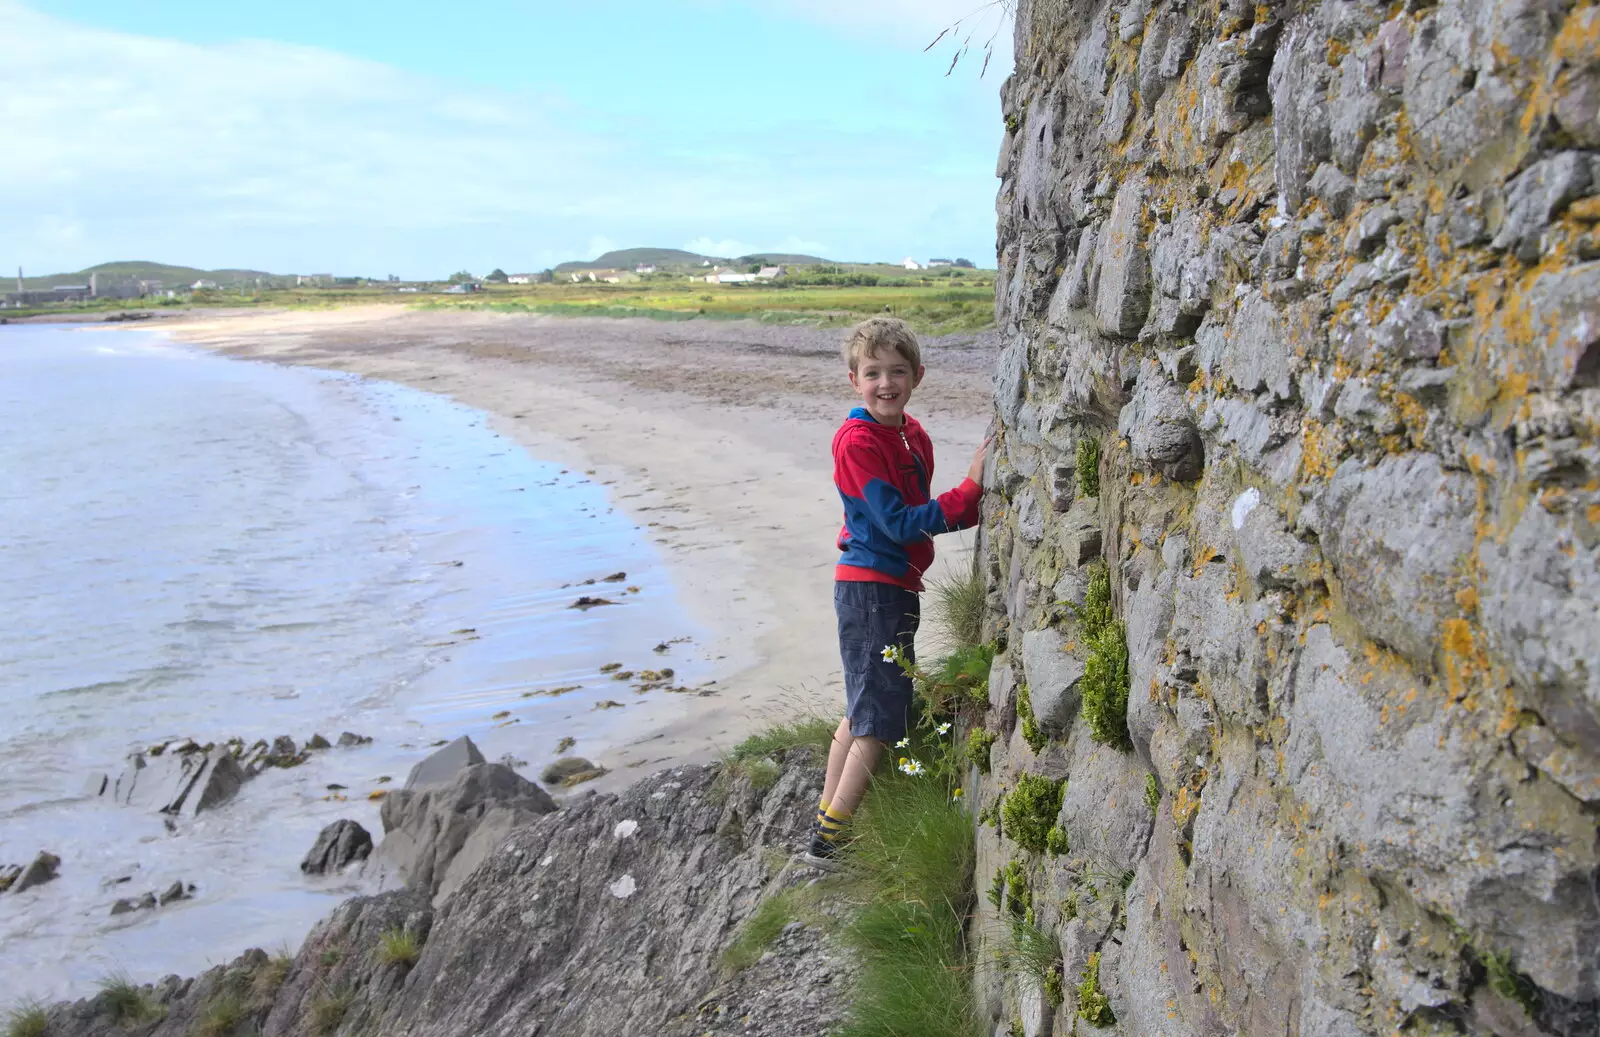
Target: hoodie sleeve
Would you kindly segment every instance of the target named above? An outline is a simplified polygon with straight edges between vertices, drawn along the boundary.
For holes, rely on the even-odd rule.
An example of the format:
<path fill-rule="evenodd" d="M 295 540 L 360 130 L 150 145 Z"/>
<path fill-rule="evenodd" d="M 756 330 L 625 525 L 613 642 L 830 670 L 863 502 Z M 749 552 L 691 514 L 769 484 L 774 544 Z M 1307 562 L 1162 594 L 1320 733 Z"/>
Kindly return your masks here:
<path fill-rule="evenodd" d="M 894 483 L 895 474 L 888 459 L 873 444 L 858 437 L 846 436 L 840 444 L 836 457 L 836 478 L 841 493 L 862 502 L 870 522 L 897 543 L 907 544 L 975 524 L 981 489 L 970 480 L 924 505 L 908 505 Z"/>

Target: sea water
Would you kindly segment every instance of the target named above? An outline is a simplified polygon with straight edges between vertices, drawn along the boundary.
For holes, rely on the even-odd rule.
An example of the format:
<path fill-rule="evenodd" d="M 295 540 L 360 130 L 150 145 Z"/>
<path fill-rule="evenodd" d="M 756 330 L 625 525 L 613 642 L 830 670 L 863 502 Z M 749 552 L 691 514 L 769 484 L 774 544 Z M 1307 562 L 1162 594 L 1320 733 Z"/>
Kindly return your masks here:
<path fill-rule="evenodd" d="M 249 947 L 292 948 L 358 881 L 302 877 L 297 864 L 324 824 L 349 816 L 380 836 L 374 793 L 402 785 L 408 768 L 440 740 L 470 733 L 492 760 L 506 753 L 532 778 L 566 735 L 590 756 L 616 742 L 630 709 L 594 711 L 607 698 L 645 705 L 597 671 L 603 662 L 674 667 L 686 682 L 708 674 L 655 549 L 586 474 L 537 460 L 490 428 L 485 415 L 423 392 L 335 373 L 224 359 L 143 331 L 0 326 L 0 864 L 27 864 L 42 849 L 61 857 L 60 879 L 30 891 L 0 895 L 0 1000 L 86 994 L 111 974 L 145 982 L 227 961 Z M 119 772 L 127 753 L 172 738 L 335 738 L 346 729 L 373 738 L 371 746 L 323 751 L 299 768 L 265 771 L 226 806 L 172 826 L 161 816 L 85 796 L 90 775 Z M 111 917 L 114 900 L 161 892 L 177 880 L 196 886 L 191 901 Z M 619 603 L 583 611 L 569 607 L 581 592 Z M 623 571 L 624 582 L 584 584 Z"/>

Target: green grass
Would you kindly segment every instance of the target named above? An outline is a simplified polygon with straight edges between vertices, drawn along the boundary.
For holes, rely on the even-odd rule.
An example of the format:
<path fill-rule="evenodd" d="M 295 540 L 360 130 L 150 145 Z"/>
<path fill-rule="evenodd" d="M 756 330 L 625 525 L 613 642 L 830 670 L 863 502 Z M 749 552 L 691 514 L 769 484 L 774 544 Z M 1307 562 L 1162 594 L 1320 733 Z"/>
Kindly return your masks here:
<path fill-rule="evenodd" d="M 1160 802 L 1160 795 L 1158 783 L 1154 774 L 1147 774 L 1145 786 L 1144 799 L 1145 804 L 1153 815 L 1157 810 Z"/>
<path fill-rule="evenodd" d="M 733 748 L 726 756 L 726 762 L 736 763 L 768 757 L 789 749 L 807 747 L 827 753 L 839 721 L 815 717 L 807 717 L 789 724 L 775 726 L 750 736 Z"/>
<path fill-rule="evenodd" d="M 408 967 L 416 963 L 421 954 L 421 943 L 414 932 L 404 926 L 396 925 L 381 934 L 377 953 L 378 961 L 385 965 L 400 965 Z"/>
<path fill-rule="evenodd" d="M 725 951 L 722 958 L 723 966 L 732 971 L 740 971 L 754 964 L 789 923 L 795 920 L 798 912 L 791 890 L 786 890 L 763 901 L 741 927 L 737 938 Z"/>
<path fill-rule="evenodd" d="M 235 993 L 225 992 L 217 995 L 208 1002 L 193 1031 L 194 1037 L 230 1037 L 246 1017 L 246 1009 L 241 999 Z"/>
<path fill-rule="evenodd" d="M 1061 954 L 1058 942 L 1032 922 L 1021 920 L 1012 923 L 1009 943 L 1001 950 L 1001 963 L 1005 970 L 1017 976 L 1039 981 L 1043 986 L 1052 1005 L 1059 1005 L 1062 1000 Z"/>
<path fill-rule="evenodd" d="M 869 316 L 888 313 L 906 320 L 920 333 L 947 333 L 983 330 L 993 325 L 993 283 L 983 278 L 953 286 L 934 278 L 896 279 L 900 283 L 869 285 L 818 284 L 804 285 L 765 284 L 712 285 L 683 278 L 611 284 L 593 282 L 524 286 L 493 286 L 469 296 L 411 295 L 410 304 L 436 310 L 458 309 L 537 313 L 570 317 L 637 317 L 668 321 L 695 320 L 753 320 L 757 322 L 843 328 Z M 377 288 L 358 293 L 350 302 L 404 301 Z"/>
<path fill-rule="evenodd" d="M 1101 447 L 1099 439 L 1086 437 L 1078 442 L 1076 452 L 1076 475 L 1078 496 L 1097 499 L 1100 489 L 1098 468 L 1100 459 Z"/>
<path fill-rule="evenodd" d="M 125 975 L 119 973 L 107 977 L 101 981 L 100 988 L 101 996 L 115 1023 L 121 1026 L 137 1025 L 159 1017 L 163 1010 L 153 1002 L 149 994 Z"/>
<path fill-rule="evenodd" d="M 311 1005 L 309 1016 L 310 1032 L 316 1037 L 328 1037 L 337 1032 L 354 1000 L 354 990 L 343 986 L 323 992 Z"/>
<path fill-rule="evenodd" d="M 1049 834 L 1060 808 L 1065 787 L 1065 781 L 1053 781 L 1042 776 L 1025 773 L 1019 776 L 1016 787 L 1007 794 L 1001 811 L 1002 829 L 1005 834 L 1023 848 L 1036 853 L 1047 850 Z"/>
<path fill-rule="evenodd" d="M 877 779 L 856 823 L 857 835 L 847 859 L 863 903 L 843 935 L 858 952 L 860 963 L 849 1020 L 840 1032 L 847 1037 L 975 1037 L 979 1032 L 964 954 L 963 928 L 973 900 L 971 880 L 975 854 L 972 824 L 959 803 L 953 802 L 948 782 L 932 776 L 908 777 L 892 771 Z"/>
<path fill-rule="evenodd" d="M 15 1006 L 6 1012 L 6 1037 L 45 1037 L 49 1027 L 48 1013 L 44 1006 L 38 1002 L 28 1001 Z"/>

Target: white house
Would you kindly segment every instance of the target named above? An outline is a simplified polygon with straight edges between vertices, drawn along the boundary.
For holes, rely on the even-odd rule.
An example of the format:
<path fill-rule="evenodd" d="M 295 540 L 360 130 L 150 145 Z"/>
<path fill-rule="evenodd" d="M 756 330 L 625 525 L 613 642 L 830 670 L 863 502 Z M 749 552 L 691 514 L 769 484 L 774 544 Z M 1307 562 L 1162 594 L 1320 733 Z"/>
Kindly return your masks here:
<path fill-rule="evenodd" d="M 907 270 L 918 270 L 922 269 L 921 265 L 911 258 L 907 257 L 902 262 L 903 268 Z"/>
<path fill-rule="evenodd" d="M 768 280 L 783 276 L 786 271 L 780 266 L 770 266 L 762 268 L 755 276 L 757 280 Z"/>
<path fill-rule="evenodd" d="M 537 275 L 528 273 L 509 274 L 506 281 L 510 284 L 526 285 L 535 283 L 537 279 Z"/>
<path fill-rule="evenodd" d="M 214 290 L 218 288 L 217 282 L 206 279 L 201 279 L 193 283 L 191 287 L 194 290 Z"/>
<path fill-rule="evenodd" d="M 944 258 L 930 258 L 926 265 L 930 269 L 935 268 L 952 266 L 952 261 Z"/>
<path fill-rule="evenodd" d="M 656 267 L 651 264 L 640 263 L 636 266 L 635 273 L 641 275 L 652 274 L 656 272 Z"/>
<path fill-rule="evenodd" d="M 758 275 L 730 270 L 725 270 L 714 276 L 717 283 L 742 283 L 755 281 Z"/>

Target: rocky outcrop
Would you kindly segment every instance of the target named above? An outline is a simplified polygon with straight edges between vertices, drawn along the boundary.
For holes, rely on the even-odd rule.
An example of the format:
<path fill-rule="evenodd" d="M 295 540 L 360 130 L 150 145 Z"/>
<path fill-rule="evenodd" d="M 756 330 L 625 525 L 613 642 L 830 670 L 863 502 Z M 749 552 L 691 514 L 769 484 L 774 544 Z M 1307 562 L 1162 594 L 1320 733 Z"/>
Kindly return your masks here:
<path fill-rule="evenodd" d="M 385 835 L 368 869 L 382 888 L 400 884 L 427 892 L 437 906 L 450 896 L 511 832 L 557 809 L 555 802 L 541 788 L 502 764 L 476 763 L 461 768 L 445 783 L 398 790 L 384 798 L 380 812 Z"/>
<path fill-rule="evenodd" d="M 717 767 L 691 767 L 656 774 L 619 795 L 593 796 L 532 821 L 499 846 L 439 909 L 421 888 L 349 900 L 315 928 L 293 959 L 273 959 L 258 950 L 188 981 L 173 976 L 144 989 L 154 1012 L 135 1028 L 146 1037 L 181 1037 L 215 1030 L 216 1021 L 271 1037 L 383 1034 L 393 1037 L 465 1037 L 472 1034 L 559 1034 L 582 1037 L 648 1033 L 669 1037 L 745 1034 L 760 1037 L 817 1037 L 835 1031 L 848 1003 L 843 981 L 850 973 L 849 960 L 814 921 L 790 923 L 755 964 L 740 972 L 724 967 L 722 956 L 741 924 L 768 895 L 816 876 L 791 864 L 822 777 L 809 756 L 792 753 L 775 782 L 764 790 Z M 131 1031 L 115 1022 L 116 1002 L 103 996 L 49 1008 L 49 1033 L 58 1037 L 109 1037 Z"/>
<path fill-rule="evenodd" d="M 342 819 L 324 827 L 314 844 L 300 864 L 300 870 L 306 874 L 337 874 L 352 864 L 365 861 L 372 852 L 373 842 L 370 833 L 356 821 Z"/>
<path fill-rule="evenodd" d="M 302 748 L 288 735 L 279 735 L 269 744 L 264 739 L 248 745 L 239 737 L 203 746 L 189 738 L 156 744 L 146 750 L 130 754 L 121 773 L 114 778 L 104 772 L 92 773 L 83 786 L 87 797 L 108 797 L 119 804 L 192 818 L 199 813 L 228 803 L 245 783 L 269 767 L 288 768 L 304 763 L 314 751 L 332 749 L 332 743 L 316 734 Z M 345 731 L 338 742 L 340 748 L 368 744 L 371 739 Z"/>
<path fill-rule="evenodd" d="M 999 423 L 979 552 L 1000 652 L 990 685 L 995 742 L 979 805 L 986 820 L 1025 774 L 1065 780 L 1054 855 L 1026 850 L 988 822 L 979 827 L 980 890 L 1005 866 L 1031 898 L 980 906 L 979 988 L 988 1018 L 1032 1036 L 1098 1027 L 1134 1034 L 1600 1033 L 1600 236 L 1600 7 L 1576 0 L 1311 1 L 1021 0 L 1016 26 L 1017 69 L 1001 91 L 1007 131 L 999 166 Z M 1057 1006 L 1041 977 L 999 971 L 1013 904 L 1060 947 Z M 1111 586 L 1103 615 L 1084 603 L 1101 566 Z"/>

